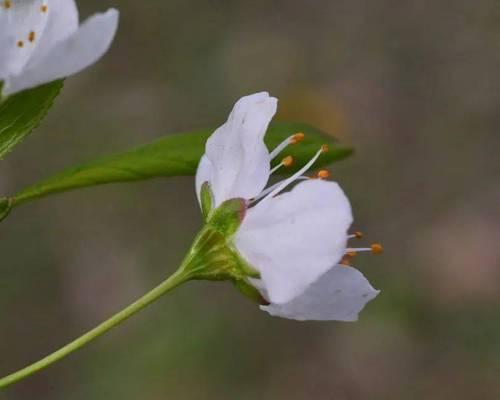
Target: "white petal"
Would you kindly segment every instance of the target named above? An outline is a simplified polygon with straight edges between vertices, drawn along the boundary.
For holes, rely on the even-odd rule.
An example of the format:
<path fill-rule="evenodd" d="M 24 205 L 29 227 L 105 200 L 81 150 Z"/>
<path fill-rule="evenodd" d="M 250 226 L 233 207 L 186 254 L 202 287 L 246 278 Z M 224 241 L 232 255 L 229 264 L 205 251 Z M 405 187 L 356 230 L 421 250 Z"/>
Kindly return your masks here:
<path fill-rule="evenodd" d="M 352 221 L 351 207 L 347 198 L 341 188 L 334 182 L 318 180 L 308 180 L 300 183 L 291 191 L 257 204 L 255 207 L 249 209 L 235 237 L 235 245 L 240 253 L 261 275 L 261 282 L 256 282 L 256 286 L 264 288 L 271 303 L 286 303 L 303 293 L 306 288 L 340 260 L 344 255 L 347 239 L 347 231 Z"/>
<path fill-rule="evenodd" d="M 37 62 L 36 60 L 42 57 L 52 48 L 58 43 L 66 39 L 78 30 L 78 12 L 76 4 L 74 0 L 49 0 L 49 13 L 47 25 L 46 25 L 42 35 L 36 39 L 38 41 L 36 50 L 33 54 L 27 66 L 27 68 Z"/>
<path fill-rule="evenodd" d="M 201 206 L 201 189 L 202 185 L 206 182 L 210 182 L 212 174 L 212 166 L 210 160 L 204 155 L 203 155 L 198 166 L 196 174 L 196 180 L 195 184 L 197 197 Z"/>
<path fill-rule="evenodd" d="M 277 104 L 277 99 L 270 97 L 266 91 L 241 98 L 235 105 L 226 123 L 217 129 L 208 140 L 206 146 L 206 155 L 212 166 L 211 186 L 214 196 L 216 206 L 228 199 L 239 197 L 247 199 L 254 197 L 259 194 L 265 186 L 269 177 L 270 165 L 269 153 L 263 140 L 268 124 L 276 112 Z"/>
<path fill-rule="evenodd" d="M 32 63 L 18 76 L 5 80 L 4 94 L 8 94 L 29 88 L 74 74 L 82 70 L 97 61 L 108 49 L 116 32 L 118 21 L 118 10 L 111 9 L 104 13 L 94 15 L 84 22 L 76 32 L 58 43 L 42 56 Z"/>
<path fill-rule="evenodd" d="M 19 1 L 11 0 L 10 7 L 5 7 L 3 0 L 0 7 L 0 80 L 4 80 L 13 75 L 19 74 L 28 62 L 35 50 L 38 44 L 36 38 L 42 35 L 49 18 L 49 12 L 42 12 L 41 6 L 46 5 L 47 1 L 43 0 L 27 0 Z M 30 32 L 34 32 L 34 40 L 30 40 Z"/>
<path fill-rule="evenodd" d="M 323 320 L 356 321 L 359 313 L 367 303 L 378 295 L 379 291 L 374 289 L 363 275 L 354 268 L 337 264 L 306 289 L 303 294 L 284 304 L 272 304 L 268 306 L 261 306 L 261 309 L 274 316 L 298 320 Z"/>

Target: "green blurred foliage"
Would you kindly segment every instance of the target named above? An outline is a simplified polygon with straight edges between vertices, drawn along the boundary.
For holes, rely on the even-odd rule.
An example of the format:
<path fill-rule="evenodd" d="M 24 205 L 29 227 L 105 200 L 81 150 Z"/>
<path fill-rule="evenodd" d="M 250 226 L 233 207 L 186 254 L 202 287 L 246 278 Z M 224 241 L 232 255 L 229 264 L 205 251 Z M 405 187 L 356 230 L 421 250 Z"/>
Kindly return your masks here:
<path fill-rule="evenodd" d="M 122 9 L 120 30 L 111 51 L 98 65 L 66 81 L 64 90 L 42 126 L 0 164 L 0 194 L 10 194 L 69 165 L 156 139 L 165 133 L 221 125 L 237 97 L 265 89 L 280 99 L 279 119 L 307 121 L 357 148 L 356 155 L 332 167 L 332 176 L 342 184 L 352 201 L 356 219 L 354 229 L 365 231 L 366 241 L 382 241 L 387 251 L 382 257 L 358 256 L 355 263 L 383 293 L 362 312 L 359 323 L 300 323 L 267 317 L 228 284 L 200 282 L 187 284 L 84 350 L 5 392 L 8 399 L 264 399 L 496 399 L 500 397 L 500 262 L 498 212 L 500 101 L 500 8 L 495 0 L 391 1 L 223 1 L 80 1 L 83 15 L 112 4 Z M 201 223 L 192 178 L 177 178 L 102 187 L 52 197 L 22 207 L 0 225 L 0 304 L 2 315 L 0 372 L 6 373 L 44 355 L 93 326 L 152 287 L 175 269 Z"/>

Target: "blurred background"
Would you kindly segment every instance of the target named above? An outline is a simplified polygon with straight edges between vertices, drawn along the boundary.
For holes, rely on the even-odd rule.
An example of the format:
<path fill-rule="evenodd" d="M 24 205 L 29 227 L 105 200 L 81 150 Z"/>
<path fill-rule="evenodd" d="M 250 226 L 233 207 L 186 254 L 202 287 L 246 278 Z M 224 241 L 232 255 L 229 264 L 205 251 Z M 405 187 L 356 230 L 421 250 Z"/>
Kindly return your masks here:
<path fill-rule="evenodd" d="M 54 108 L 36 131 L 0 163 L 0 194 L 8 195 L 69 165 L 142 144 L 169 133 L 223 124 L 236 98 L 264 89 L 280 99 L 278 119 L 309 122 L 355 147 L 355 156 L 332 166 L 332 173 L 349 195 L 355 211 L 355 229 L 365 232 L 366 242 L 381 241 L 387 251 L 382 256 L 358 255 L 356 265 L 383 294 L 367 306 L 358 323 L 295 322 L 270 317 L 240 295 L 230 284 L 198 282 L 185 285 L 85 349 L 1 394 L 10 399 L 293 399 L 500 399 L 500 228 L 499 224 L 500 170 L 500 6 L 497 0 L 398 1 L 394 0 L 246 1 L 159 0 L 153 1 L 80 1 L 82 18 L 113 5 L 121 10 L 121 27 L 110 51 L 97 65 L 68 80 Z M 192 177 L 97 187 L 52 197 L 22 206 L 0 225 L 0 305 L 2 312 L 0 336 L 0 375 L 4 375 L 35 360 L 86 331 L 159 283 L 176 268 L 201 224 Z"/>

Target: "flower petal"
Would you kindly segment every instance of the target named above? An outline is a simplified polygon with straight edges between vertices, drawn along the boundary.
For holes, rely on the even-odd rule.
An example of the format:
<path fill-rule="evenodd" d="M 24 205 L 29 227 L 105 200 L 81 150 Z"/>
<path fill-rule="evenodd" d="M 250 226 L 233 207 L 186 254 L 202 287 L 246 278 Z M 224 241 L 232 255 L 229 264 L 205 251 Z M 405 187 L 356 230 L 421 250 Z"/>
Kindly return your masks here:
<path fill-rule="evenodd" d="M 78 30 L 64 40 L 60 41 L 47 52 L 33 62 L 19 75 L 5 80 L 4 92 L 8 94 L 29 88 L 74 74 L 82 70 L 97 61 L 108 49 L 116 32 L 118 21 L 118 11 L 113 8 L 104 13 L 94 15 L 82 24 Z"/>
<path fill-rule="evenodd" d="M 379 291 L 374 289 L 368 281 L 359 271 L 354 268 L 342 265 L 336 265 L 323 275 L 315 282 L 301 295 L 284 304 L 272 304 L 268 306 L 261 306 L 261 309 L 274 316 L 298 320 L 323 320 L 356 321 L 359 313 L 367 303 L 378 295 Z"/>
<path fill-rule="evenodd" d="M 19 74 L 28 62 L 38 44 L 38 40 L 30 40 L 31 37 L 41 36 L 49 18 L 49 12 L 42 12 L 42 6 L 46 5 L 46 0 L 33 0 L 15 1 L 11 0 L 9 4 L 4 2 L 0 5 L 0 80 L 6 80 L 9 76 Z"/>
<path fill-rule="evenodd" d="M 265 186 L 269 177 L 270 165 L 269 153 L 263 140 L 268 124 L 276 112 L 277 104 L 277 99 L 270 97 L 265 91 L 241 98 L 235 105 L 226 123 L 217 129 L 207 141 L 205 154 L 212 166 L 212 170 L 210 184 L 214 195 L 215 207 L 228 199 L 240 197 L 248 199 L 259 194 Z"/>
<path fill-rule="evenodd" d="M 58 43 L 66 39 L 77 31 L 78 27 L 78 10 L 74 0 L 50 0 L 48 11 L 48 20 L 42 35 L 36 39 L 38 42 L 37 47 L 26 67 L 28 68 L 35 63 L 42 57 L 52 48 Z"/>
<path fill-rule="evenodd" d="M 347 231 L 352 221 L 351 207 L 347 198 L 337 183 L 319 180 L 308 180 L 300 183 L 291 191 L 258 203 L 255 207 L 249 209 L 235 237 L 235 245 L 240 253 L 261 275 L 261 281 L 254 283 L 272 303 L 286 303 L 303 293 L 307 287 L 334 265 L 338 263 L 344 254 L 347 240 Z"/>

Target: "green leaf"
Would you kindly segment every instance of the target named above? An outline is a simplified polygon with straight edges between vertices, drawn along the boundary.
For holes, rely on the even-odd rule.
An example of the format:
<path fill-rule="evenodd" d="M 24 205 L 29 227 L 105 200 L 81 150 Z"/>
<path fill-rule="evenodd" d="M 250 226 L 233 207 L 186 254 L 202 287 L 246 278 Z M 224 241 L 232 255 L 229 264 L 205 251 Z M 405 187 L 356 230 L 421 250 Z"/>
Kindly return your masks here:
<path fill-rule="evenodd" d="M 63 85 L 63 80 L 60 80 L 14 94 L 0 101 L 0 159 L 31 132 L 40 122 L 44 117 L 52 105 L 55 98 L 60 91 Z"/>
<path fill-rule="evenodd" d="M 12 200 L 7 198 L 0 198 L 0 221 L 1 221 L 10 213 L 12 206 Z"/>
<path fill-rule="evenodd" d="M 143 146 L 121 153 L 101 158 L 97 160 L 67 169 L 56 175 L 26 189 L 11 198 L 12 206 L 16 206 L 22 203 L 54 193 L 67 191 L 84 187 L 117 182 L 137 181 L 161 176 L 165 177 L 178 176 L 191 176 L 195 174 L 198 163 L 204 151 L 205 142 L 213 130 L 203 130 L 195 132 L 170 135 Z M 300 132 L 306 133 L 304 140 L 298 144 L 289 146 L 283 153 L 294 157 L 296 163 L 290 168 L 282 168 L 283 172 L 291 172 L 299 168 L 307 162 L 325 142 L 329 146 L 330 150 L 322 155 L 315 166 L 320 167 L 348 156 L 352 153 L 352 148 L 339 145 L 334 138 L 306 124 L 298 123 L 278 123 L 271 124 L 266 135 L 266 143 L 271 150 L 293 133 Z"/>

